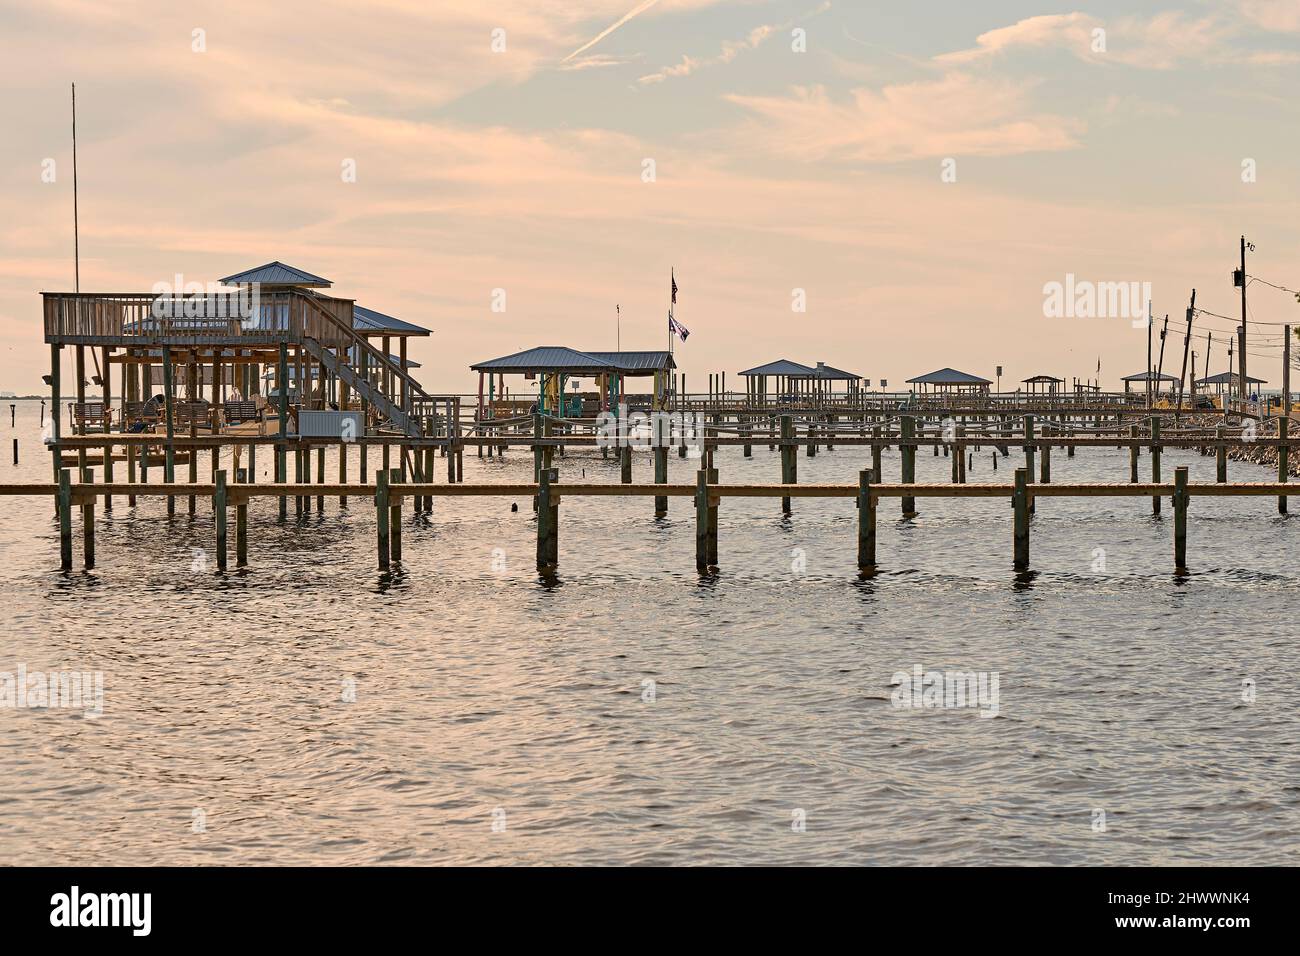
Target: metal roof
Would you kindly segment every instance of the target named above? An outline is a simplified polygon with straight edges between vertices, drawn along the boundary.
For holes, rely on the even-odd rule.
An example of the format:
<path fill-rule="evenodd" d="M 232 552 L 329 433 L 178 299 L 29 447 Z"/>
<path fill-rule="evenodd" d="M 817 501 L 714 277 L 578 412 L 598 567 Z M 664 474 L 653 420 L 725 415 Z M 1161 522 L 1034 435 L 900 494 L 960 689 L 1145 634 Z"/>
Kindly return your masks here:
<path fill-rule="evenodd" d="M 780 375 L 799 378 L 808 378 L 817 377 L 817 371 L 810 367 L 785 359 L 780 359 L 770 363 L 739 372 L 740 376 L 757 376 Z"/>
<path fill-rule="evenodd" d="M 950 368 L 943 368 L 930 373 L 906 380 L 910 384 L 972 385 L 984 385 L 993 384 L 988 380 Z"/>
<path fill-rule="evenodd" d="M 861 376 L 825 365 L 825 363 L 819 363 L 814 370 L 816 377 L 825 380 L 842 380 L 853 381 L 860 380 Z"/>
<path fill-rule="evenodd" d="M 1157 373 L 1144 371 L 1144 372 L 1134 374 L 1122 377 L 1122 381 L 1147 381 L 1149 376 L 1152 381 L 1178 382 L 1180 379 L 1167 373 Z"/>
<path fill-rule="evenodd" d="M 1197 380 L 1197 385 L 1237 384 L 1239 378 L 1239 373 L 1231 372 L 1223 372 L 1204 378 Z M 1248 383 L 1252 383 L 1265 384 L 1267 380 L 1262 379 L 1247 375 L 1246 379 Z"/>
<path fill-rule="evenodd" d="M 362 306 L 354 305 L 353 328 L 365 332 L 381 332 L 393 335 L 403 335 L 408 336 L 417 335 L 426 336 L 431 334 L 431 330 Z"/>
<path fill-rule="evenodd" d="M 1022 384 L 1029 383 L 1045 383 L 1049 382 L 1056 383 L 1064 383 L 1064 379 L 1049 375 L 1041 374 L 1022 380 Z"/>
<path fill-rule="evenodd" d="M 331 281 L 277 261 L 268 263 L 218 280 L 225 285 L 235 285 L 257 283 L 265 285 L 289 285 L 319 288 L 327 288 L 333 285 Z"/>
<path fill-rule="evenodd" d="M 595 356 L 562 346 L 548 346 L 529 349 L 506 356 L 470 365 L 471 370 L 480 371 L 513 372 L 528 373 L 561 371 L 576 374 L 596 374 L 620 371 L 619 367 Z"/>
<path fill-rule="evenodd" d="M 671 353 L 665 350 L 657 351 L 591 351 L 586 354 L 616 366 L 623 373 L 651 373 L 677 367 Z"/>

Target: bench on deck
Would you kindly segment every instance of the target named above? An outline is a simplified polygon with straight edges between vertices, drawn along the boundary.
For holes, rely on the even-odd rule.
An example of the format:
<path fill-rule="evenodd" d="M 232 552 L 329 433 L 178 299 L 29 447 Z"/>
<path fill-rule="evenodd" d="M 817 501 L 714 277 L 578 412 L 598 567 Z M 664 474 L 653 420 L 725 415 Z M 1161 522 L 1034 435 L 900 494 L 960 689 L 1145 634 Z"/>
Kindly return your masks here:
<path fill-rule="evenodd" d="M 93 426 L 107 433 L 111 425 L 112 411 L 103 401 L 73 403 L 73 420 L 74 430 L 79 432 L 84 430 L 89 426 Z"/>

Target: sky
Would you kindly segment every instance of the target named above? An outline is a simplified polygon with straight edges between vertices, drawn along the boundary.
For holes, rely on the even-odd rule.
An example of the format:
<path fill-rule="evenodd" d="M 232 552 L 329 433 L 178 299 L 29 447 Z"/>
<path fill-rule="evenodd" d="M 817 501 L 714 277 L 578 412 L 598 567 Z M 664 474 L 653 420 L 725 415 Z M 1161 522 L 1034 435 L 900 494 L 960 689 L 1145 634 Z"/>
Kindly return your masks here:
<path fill-rule="evenodd" d="M 1184 0 L 1180 2 L 848 2 L 844 0 L 405 0 L 176 3 L 84 0 L 0 1 L 0 390 L 44 392 L 40 292 L 74 288 L 70 84 L 77 83 L 81 289 L 142 293 L 177 275 L 201 283 L 276 259 L 334 280 L 334 293 L 435 330 L 410 348 L 427 392 L 471 392 L 469 364 L 542 344 L 593 350 L 666 348 L 670 270 L 680 286 L 676 315 L 692 334 L 675 352 L 690 391 L 703 390 L 709 373 L 736 371 L 779 358 L 826 363 L 892 386 L 945 365 L 1009 383 L 1040 373 L 1117 382 L 1145 368 L 1147 329 L 1127 316 L 1048 316 L 1045 288 L 1056 281 L 1148 283 L 1157 322 L 1170 315 L 1170 351 L 1180 354 L 1187 301 L 1226 317 L 1241 314 L 1232 279 L 1241 234 L 1254 244 L 1246 270 L 1274 286 L 1300 290 L 1300 0 Z M 1252 281 L 1250 308 L 1250 325 L 1250 374 L 1280 382 L 1281 323 L 1300 320 L 1295 294 Z M 1232 320 L 1200 314 L 1193 348 L 1223 372 Z"/>

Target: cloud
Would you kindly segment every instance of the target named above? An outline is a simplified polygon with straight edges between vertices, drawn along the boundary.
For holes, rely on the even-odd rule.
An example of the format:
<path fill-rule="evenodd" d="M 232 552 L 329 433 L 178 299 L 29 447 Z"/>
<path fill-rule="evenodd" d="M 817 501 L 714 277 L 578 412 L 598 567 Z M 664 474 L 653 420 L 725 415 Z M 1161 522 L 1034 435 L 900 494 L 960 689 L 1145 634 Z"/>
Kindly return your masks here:
<path fill-rule="evenodd" d="M 657 4 L 660 0 L 643 0 L 632 9 L 626 13 L 618 20 L 564 58 L 564 63 L 573 59 L 605 38 L 634 18 Z"/>
<path fill-rule="evenodd" d="M 820 86 L 799 88 L 789 97 L 730 96 L 729 100 L 755 115 L 759 125 L 749 131 L 750 145 L 808 161 L 826 159 L 857 162 L 893 162 L 933 157 L 971 155 L 1000 156 L 1075 148 L 1084 125 L 1078 119 L 1029 112 L 1027 86 L 1024 82 L 981 77 L 953 71 L 938 80 L 884 86 L 880 90 L 854 89 L 848 101 L 836 101 Z"/>

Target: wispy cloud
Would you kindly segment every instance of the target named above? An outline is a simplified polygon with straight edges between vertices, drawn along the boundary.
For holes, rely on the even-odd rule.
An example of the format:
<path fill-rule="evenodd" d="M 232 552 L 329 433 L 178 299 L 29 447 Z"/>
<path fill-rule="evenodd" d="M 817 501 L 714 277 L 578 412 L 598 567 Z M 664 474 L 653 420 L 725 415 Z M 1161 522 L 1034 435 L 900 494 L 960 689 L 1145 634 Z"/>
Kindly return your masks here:
<path fill-rule="evenodd" d="M 657 4 L 660 0 L 644 0 L 625 14 L 617 21 L 564 58 L 563 62 L 568 62 L 598 43 L 634 18 Z"/>

